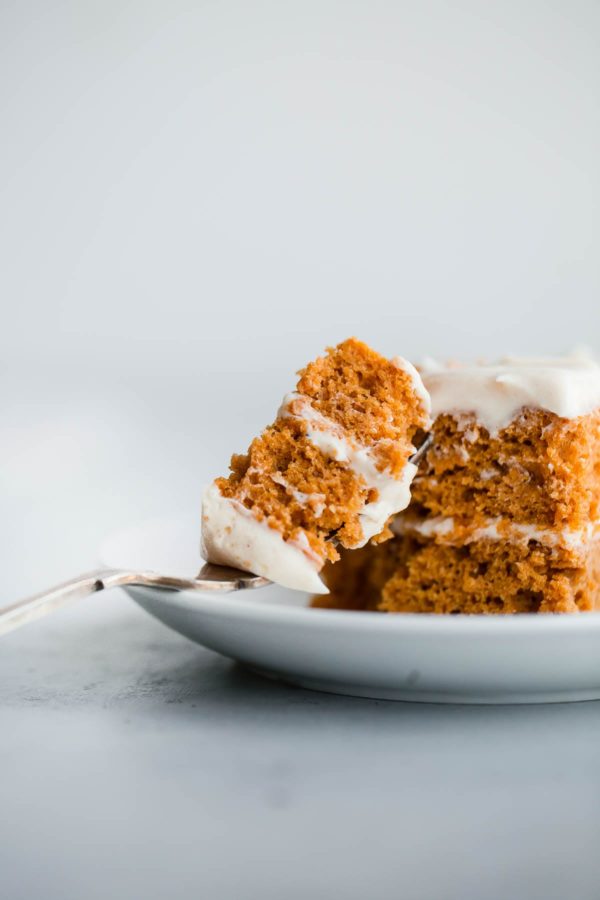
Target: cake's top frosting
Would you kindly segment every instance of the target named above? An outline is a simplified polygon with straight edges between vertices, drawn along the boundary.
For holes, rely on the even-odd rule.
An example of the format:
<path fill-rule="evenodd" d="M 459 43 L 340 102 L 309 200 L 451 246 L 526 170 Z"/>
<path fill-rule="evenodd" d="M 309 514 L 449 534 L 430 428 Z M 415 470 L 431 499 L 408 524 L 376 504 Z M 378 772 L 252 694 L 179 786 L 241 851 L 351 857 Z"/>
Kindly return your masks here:
<path fill-rule="evenodd" d="M 432 413 L 434 417 L 443 413 L 472 413 L 492 434 L 507 426 L 526 407 L 548 410 L 563 418 L 572 419 L 589 413 L 600 406 L 600 366 L 588 356 L 575 355 L 559 358 L 521 358 L 507 357 L 496 363 L 473 365 L 446 365 L 427 359 L 420 368 L 424 384 L 431 397 Z"/>

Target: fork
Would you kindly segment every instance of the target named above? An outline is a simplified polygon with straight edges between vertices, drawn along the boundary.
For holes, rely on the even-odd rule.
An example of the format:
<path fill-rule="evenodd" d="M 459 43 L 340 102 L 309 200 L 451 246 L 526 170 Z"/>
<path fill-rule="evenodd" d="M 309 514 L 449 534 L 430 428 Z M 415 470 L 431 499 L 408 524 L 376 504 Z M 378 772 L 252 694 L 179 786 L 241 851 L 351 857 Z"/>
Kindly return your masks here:
<path fill-rule="evenodd" d="M 197 576 L 189 579 L 164 575 L 156 572 L 112 569 L 101 569 L 84 574 L 40 593 L 20 600 L 0 610 L 0 635 L 7 633 L 20 626 L 35 620 L 76 600 L 101 591 L 116 587 L 135 586 L 177 591 L 214 592 L 226 592 L 263 587 L 271 583 L 268 579 L 232 568 L 206 563 L 200 570 Z"/>
<path fill-rule="evenodd" d="M 133 586 L 176 591 L 207 592 L 227 592 L 264 587 L 271 583 L 267 578 L 229 567 L 205 563 L 196 577 L 188 578 L 170 576 L 151 571 L 139 571 L 120 569 L 101 569 L 82 575 L 42 592 L 26 598 L 0 609 L 0 635 L 7 633 L 20 626 L 35 620 L 76 600 L 101 591 L 116 587 Z M 429 435 L 408 461 L 417 465 L 431 444 Z"/>

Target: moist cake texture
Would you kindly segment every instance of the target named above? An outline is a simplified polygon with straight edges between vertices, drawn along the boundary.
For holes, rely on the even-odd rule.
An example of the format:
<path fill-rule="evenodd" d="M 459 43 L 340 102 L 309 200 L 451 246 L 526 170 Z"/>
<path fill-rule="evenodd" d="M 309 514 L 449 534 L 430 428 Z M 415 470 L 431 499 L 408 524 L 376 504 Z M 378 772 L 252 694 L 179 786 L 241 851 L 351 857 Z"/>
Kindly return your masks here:
<path fill-rule="evenodd" d="M 575 612 L 600 608 L 600 409 L 600 368 L 588 359 L 508 360 L 495 366 L 443 367 L 432 363 L 422 368 L 424 383 L 431 396 L 433 416 L 432 443 L 412 484 L 412 505 L 393 522 L 394 539 L 384 545 L 345 554 L 339 565 L 326 569 L 325 578 L 332 593 L 317 604 L 334 608 L 359 608 L 391 612 L 480 613 Z"/>
<path fill-rule="evenodd" d="M 596 411 L 569 420 L 548 411 L 529 407 L 522 410 L 508 425 L 497 432 L 490 432 L 471 411 L 460 414 L 442 413 L 436 418 L 433 428 L 433 443 L 414 483 L 412 493 L 414 504 L 426 514 L 461 517 L 479 521 L 491 517 L 504 517 L 513 521 L 548 527 L 576 529 L 598 519 L 600 504 L 600 473 L 598 455 L 600 428 L 600 412 Z"/>
<path fill-rule="evenodd" d="M 415 534 L 404 534 L 384 544 L 344 554 L 339 564 L 326 567 L 324 577 L 330 588 L 330 594 L 315 598 L 313 605 L 329 609 L 367 610 L 383 612 L 467 614 L 530 613 L 572 613 L 600 608 L 598 585 L 600 578 L 600 548 L 598 540 L 592 541 L 578 553 L 532 541 L 514 542 L 480 538 L 465 544 L 442 543 L 435 537 L 425 538 Z"/>
<path fill-rule="evenodd" d="M 410 503 L 410 485 L 417 469 L 408 459 L 415 452 L 414 442 L 430 424 L 429 397 L 415 368 L 399 357 L 389 361 L 352 337 L 302 369 L 295 391 L 285 397 L 274 423 L 252 442 L 246 454 L 232 456 L 230 476 L 218 479 L 204 492 L 202 524 L 203 554 L 207 560 L 252 571 L 284 585 L 320 593 L 327 590 L 318 574 L 326 561 L 338 560 L 338 547 L 356 548 L 392 537 L 387 521 Z"/>

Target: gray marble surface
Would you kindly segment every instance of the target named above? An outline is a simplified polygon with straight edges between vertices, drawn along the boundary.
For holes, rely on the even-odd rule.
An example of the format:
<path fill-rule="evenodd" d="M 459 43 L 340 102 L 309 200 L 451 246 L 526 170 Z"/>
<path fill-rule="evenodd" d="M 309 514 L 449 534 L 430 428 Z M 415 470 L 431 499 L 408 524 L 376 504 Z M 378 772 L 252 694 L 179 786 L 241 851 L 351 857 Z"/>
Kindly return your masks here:
<path fill-rule="evenodd" d="M 329 696 L 268 682 L 166 630 L 118 592 L 101 594 L 3 638 L 0 643 L 0 895 L 11 900 L 104 900 L 108 898 L 264 898 L 351 897 L 461 900 L 514 897 L 532 900 L 595 899 L 599 896 L 600 768 L 600 703 L 521 707 L 424 706 Z M 0 439 L 2 486 L 3 603 L 93 566 L 102 534 L 145 516 L 195 505 L 201 482 L 267 411 L 248 400 L 241 418 L 207 433 L 201 420 L 185 413 L 199 404 L 218 420 L 208 389 L 184 379 L 167 383 L 132 374 L 113 380 L 55 375 L 3 379 Z M 221 398 L 234 386 L 221 383 Z M 267 386 L 257 393 L 270 400 Z"/>
<path fill-rule="evenodd" d="M 3 896 L 14 898 L 198 897 L 249 898 L 309 897 L 597 898 L 600 863 L 598 859 L 600 706 L 596 703 L 512 708 L 420 706 L 327 696 L 267 682 L 163 629 L 119 593 L 95 597 L 40 624 L 5 637 L 0 657 L 2 812 L 0 850 Z"/>

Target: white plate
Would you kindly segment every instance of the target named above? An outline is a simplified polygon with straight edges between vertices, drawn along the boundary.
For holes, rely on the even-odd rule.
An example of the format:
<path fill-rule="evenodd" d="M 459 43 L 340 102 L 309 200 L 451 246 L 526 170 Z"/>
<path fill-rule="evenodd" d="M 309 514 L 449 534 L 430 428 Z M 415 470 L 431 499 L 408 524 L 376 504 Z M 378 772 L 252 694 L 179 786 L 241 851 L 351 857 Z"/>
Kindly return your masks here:
<path fill-rule="evenodd" d="M 600 613 L 571 616 L 533 615 L 509 616 L 443 616 L 404 614 L 391 615 L 309 609 L 307 595 L 274 586 L 262 589 L 222 595 L 171 592 L 139 588 L 126 590 L 142 607 L 170 627 L 194 641 L 270 676 L 316 690 L 384 699 L 454 703 L 527 703 L 600 699 Z M 167 574 L 193 575 L 201 564 L 198 547 L 199 520 L 154 520 L 110 538 L 102 549 L 103 563 L 111 567 L 151 568 Z"/>

